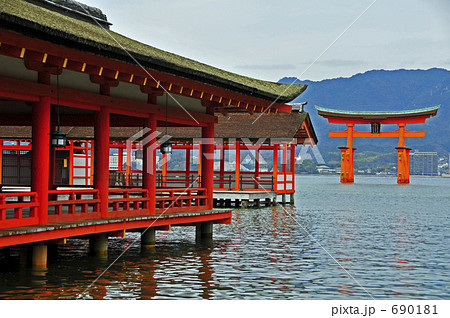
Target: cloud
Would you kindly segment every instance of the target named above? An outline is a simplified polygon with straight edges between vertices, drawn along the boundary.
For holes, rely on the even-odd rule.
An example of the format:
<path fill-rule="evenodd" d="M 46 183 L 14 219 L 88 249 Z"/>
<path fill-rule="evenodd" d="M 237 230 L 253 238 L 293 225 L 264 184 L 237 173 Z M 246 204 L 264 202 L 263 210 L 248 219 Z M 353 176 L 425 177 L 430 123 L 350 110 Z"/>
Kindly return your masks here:
<path fill-rule="evenodd" d="M 440 64 L 446 66 L 444 65 L 449 66 L 450 66 L 450 59 L 445 59 L 447 60 L 442 60 L 440 63 Z"/>
<path fill-rule="evenodd" d="M 346 67 L 357 66 L 368 65 L 369 63 L 365 61 L 359 60 L 355 60 L 335 59 L 329 59 L 331 60 L 317 61 L 315 64 L 321 65 L 329 67 Z"/>
<path fill-rule="evenodd" d="M 236 69 L 253 70 L 290 70 L 298 68 L 295 65 L 291 64 L 271 64 L 273 65 L 267 64 L 246 64 L 244 65 L 239 65 L 235 66 Z"/>

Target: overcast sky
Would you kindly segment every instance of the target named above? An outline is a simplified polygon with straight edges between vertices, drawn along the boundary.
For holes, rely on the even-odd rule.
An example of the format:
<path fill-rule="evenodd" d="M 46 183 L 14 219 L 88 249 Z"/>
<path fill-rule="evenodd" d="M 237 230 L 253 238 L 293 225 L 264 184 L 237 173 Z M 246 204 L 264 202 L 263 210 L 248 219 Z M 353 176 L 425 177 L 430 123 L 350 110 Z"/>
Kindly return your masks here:
<path fill-rule="evenodd" d="M 239 0 L 89 0 L 77 0 L 86 4 L 100 8 L 113 24 L 112 30 L 161 49 L 233 72 L 265 80 L 276 81 L 285 76 L 294 76 L 302 79 L 319 80 L 327 78 L 346 77 L 373 69 L 427 69 L 433 67 L 450 68 L 450 0 L 378 0 L 305 72 L 309 66 L 374 0 L 322 0 L 318 1 L 296 0 Z"/>

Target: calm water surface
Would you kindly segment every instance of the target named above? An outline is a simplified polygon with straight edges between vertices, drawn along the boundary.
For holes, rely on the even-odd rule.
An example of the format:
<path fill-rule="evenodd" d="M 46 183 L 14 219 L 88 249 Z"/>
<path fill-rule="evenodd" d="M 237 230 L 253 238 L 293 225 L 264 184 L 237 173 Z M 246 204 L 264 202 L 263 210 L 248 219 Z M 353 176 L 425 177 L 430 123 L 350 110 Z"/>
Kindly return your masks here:
<path fill-rule="evenodd" d="M 412 184 L 404 186 L 395 185 L 395 178 L 358 177 L 355 185 L 340 185 L 337 177 L 321 177 L 299 176 L 297 180 L 296 202 L 294 206 L 241 210 L 233 212 L 233 225 L 215 225 L 213 242 L 195 243 L 195 229 L 191 227 L 176 227 L 167 232 L 157 232 L 157 247 L 142 254 L 138 240 L 93 286 L 89 286 L 138 236 L 130 232 L 125 239 L 110 239 L 108 259 L 87 256 L 88 241 L 70 239 L 66 245 L 59 247 L 57 256 L 49 261 L 48 269 L 36 271 L 18 266 L 18 251 L 12 250 L 12 257 L 7 263 L 1 258 L 0 299 L 72 299 L 89 287 L 84 299 L 370 299 L 369 295 L 358 285 L 360 284 L 376 299 L 450 299 L 450 179 L 436 178 L 412 178 Z M 343 270 L 331 256 L 347 271 Z"/>

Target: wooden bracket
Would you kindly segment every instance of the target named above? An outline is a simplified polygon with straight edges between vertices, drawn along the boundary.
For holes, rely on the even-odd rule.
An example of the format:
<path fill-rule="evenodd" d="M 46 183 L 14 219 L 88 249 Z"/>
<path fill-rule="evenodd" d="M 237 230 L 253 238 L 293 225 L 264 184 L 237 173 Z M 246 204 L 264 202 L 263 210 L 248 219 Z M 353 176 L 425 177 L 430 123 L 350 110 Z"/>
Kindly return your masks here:
<path fill-rule="evenodd" d="M 51 65 L 39 62 L 32 60 L 25 60 L 24 63 L 25 67 L 30 70 L 47 73 L 53 75 L 60 75 L 62 72 L 62 68 L 55 65 Z"/>
<path fill-rule="evenodd" d="M 145 86 L 141 85 L 140 88 L 141 92 L 147 94 L 157 96 L 162 96 L 164 92 L 165 91 L 161 88 L 157 88 L 150 86 Z"/>
<path fill-rule="evenodd" d="M 119 81 L 118 80 L 109 78 L 102 76 L 95 75 L 91 74 L 90 77 L 91 82 L 95 84 L 104 85 L 106 85 L 110 87 L 116 87 L 119 85 Z"/>

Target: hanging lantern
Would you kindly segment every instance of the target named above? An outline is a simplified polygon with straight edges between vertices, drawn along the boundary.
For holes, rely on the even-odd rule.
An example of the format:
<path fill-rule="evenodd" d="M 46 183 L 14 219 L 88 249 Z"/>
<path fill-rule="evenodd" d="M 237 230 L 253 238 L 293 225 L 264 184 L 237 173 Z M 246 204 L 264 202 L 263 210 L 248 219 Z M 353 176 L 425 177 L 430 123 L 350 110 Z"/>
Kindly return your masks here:
<path fill-rule="evenodd" d="M 58 131 L 52 132 L 51 135 L 51 146 L 54 147 L 65 147 L 66 145 L 67 140 L 66 135 L 65 133 L 59 130 Z"/>
<path fill-rule="evenodd" d="M 160 152 L 163 154 L 171 154 L 172 152 L 172 144 L 168 141 L 167 141 L 162 144 L 161 144 L 160 148 Z"/>

